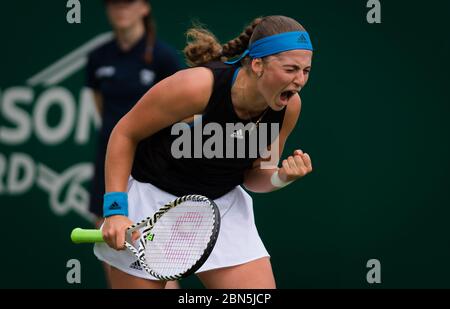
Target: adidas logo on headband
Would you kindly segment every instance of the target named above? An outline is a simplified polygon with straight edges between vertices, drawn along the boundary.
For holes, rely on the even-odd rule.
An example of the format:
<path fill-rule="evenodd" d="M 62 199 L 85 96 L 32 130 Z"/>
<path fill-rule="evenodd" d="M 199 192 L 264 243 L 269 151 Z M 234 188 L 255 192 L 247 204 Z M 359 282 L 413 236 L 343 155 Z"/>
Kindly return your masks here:
<path fill-rule="evenodd" d="M 298 38 L 297 42 L 300 43 L 306 43 L 307 41 L 307 39 L 304 34 L 301 34 Z"/>

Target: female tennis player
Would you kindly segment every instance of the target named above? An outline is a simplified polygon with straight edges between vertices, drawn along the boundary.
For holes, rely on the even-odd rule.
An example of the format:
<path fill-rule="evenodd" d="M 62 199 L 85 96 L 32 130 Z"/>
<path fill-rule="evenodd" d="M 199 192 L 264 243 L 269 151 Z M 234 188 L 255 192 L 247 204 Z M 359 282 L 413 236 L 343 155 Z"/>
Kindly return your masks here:
<path fill-rule="evenodd" d="M 216 244 L 210 256 L 196 273 L 206 288 L 276 288 L 269 255 L 258 234 L 255 224 L 251 197 L 240 186 L 254 192 L 268 192 L 279 189 L 304 176 L 312 171 L 311 159 L 307 153 L 297 150 L 282 161 L 281 167 L 261 168 L 266 161 L 263 155 L 240 157 L 234 150 L 228 153 L 230 145 L 250 140 L 252 133 L 267 139 L 268 150 L 278 149 L 277 153 L 271 152 L 271 156 L 280 157 L 286 140 L 296 125 L 300 113 L 301 101 L 298 93 L 307 84 L 313 53 L 309 35 L 297 21 L 285 16 L 268 16 L 254 20 L 240 36 L 222 46 L 211 33 L 204 29 L 193 28 L 187 32 L 191 40 L 185 48 L 185 54 L 189 63 L 195 67 L 181 71 L 163 80 L 149 90 L 115 127 L 110 137 L 106 156 L 104 210 L 105 222 L 101 231 L 107 244 L 96 244 L 94 250 L 97 257 L 112 266 L 111 279 L 113 288 L 161 288 L 165 285 L 141 270 L 133 255 L 124 249 L 125 231 L 132 223 L 150 215 L 167 202 L 185 194 L 200 194 L 215 200 L 221 214 L 221 227 Z M 193 145 L 184 144 L 181 150 L 174 144 L 180 137 L 173 128 L 183 123 L 192 133 L 189 138 Z M 204 151 L 213 133 L 205 129 L 210 125 L 221 128 L 215 137 L 215 156 L 206 155 Z M 229 135 L 225 127 L 239 122 L 249 128 L 243 135 L 239 130 Z M 277 133 L 264 136 L 263 124 L 278 127 Z M 197 130 L 203 131 L 202 140 L 198 139 Z M 203 146 L 198 153 L 198 142 Z M 181 156 L 180 152 L 193 154 Z M 140 235 L 133 234 L 135 240 Z"/>

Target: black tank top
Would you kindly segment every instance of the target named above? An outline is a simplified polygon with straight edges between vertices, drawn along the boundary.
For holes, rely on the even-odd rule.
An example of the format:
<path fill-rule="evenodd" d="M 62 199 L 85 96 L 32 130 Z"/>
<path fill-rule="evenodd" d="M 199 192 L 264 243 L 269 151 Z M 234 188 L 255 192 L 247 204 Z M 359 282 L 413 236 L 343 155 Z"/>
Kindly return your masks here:
<path fill-rule="evenodd" d="M 231 89 L 234 75 L 239 66 L 225 64 L 221 62 L 214 62 L 204 66 L 212 70 L 214 77 L 214 85 L 211 97 L 201 119 L 202 130 L 209 123 L 218 123 L 223 130 L 223 157 L 208 158 L 203 154 L 201 158 L 194 158 L 194 145 L 193 140 L 195 127 L 190 127 L 192 145 L 190 157 L 175 158 L 171 153 L 172 144 L 181 135 L 171 135 L 172 125 L 163 129 L 143 140 L 138 144 L 132 169 L 132 175 L 137 181 L 150 183 L 163 190 L 174 195 L 179 196 L 190 194 L 201 194 L 213 199 L 220 197 L 232 190 L 234 187 L 243 183 L 245 171 L 250 168 L 257 157 L 249 152 L 249 143 L 245 143 L 249 137 L 248 130 L 237 130 L 231 134 L 226 134 L 226 124 L 232 124 L 241 123 L 245 125 L 251 121 L 241 120 L 236 114 L 233 107 L 231 97 Z M 263 115 L 258 126 L 254 126 L 250 134 L 259 134 L 260 129 L 266 124 L 267 132 L 271 132 L 271 123 L 278 123 L 281 130 L 285 112 L 285 108 L 277 113 L 269 108 Z M 236 157 L 238 145 L 234 146 L 234 158 L 226 157 L 226 139 L 235 143 L 244 142 L 246 150 L 245 157 Z M 277 137 L 268 135 L 267 142 L 268 146 Z M 203 145 L 212 136 L 203 134 Z M 195 126 L 201 124 L 196 122 Z M 256 123 L 256 119 L 251 119 Z"/>

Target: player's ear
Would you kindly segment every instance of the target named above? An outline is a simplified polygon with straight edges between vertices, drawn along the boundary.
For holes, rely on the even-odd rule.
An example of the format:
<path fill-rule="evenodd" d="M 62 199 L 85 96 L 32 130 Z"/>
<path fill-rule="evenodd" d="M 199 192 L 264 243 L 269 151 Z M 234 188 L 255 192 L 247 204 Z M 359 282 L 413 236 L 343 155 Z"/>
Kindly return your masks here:
<path fill-rule="evenodd" d="M 256 75 L 257 78 L 259 78 L 262 76 L 264 69 L 263 62 L 261 58 L 254 58 L 256 59 L 252 59 L 250 64 L 252 72 Z"/>

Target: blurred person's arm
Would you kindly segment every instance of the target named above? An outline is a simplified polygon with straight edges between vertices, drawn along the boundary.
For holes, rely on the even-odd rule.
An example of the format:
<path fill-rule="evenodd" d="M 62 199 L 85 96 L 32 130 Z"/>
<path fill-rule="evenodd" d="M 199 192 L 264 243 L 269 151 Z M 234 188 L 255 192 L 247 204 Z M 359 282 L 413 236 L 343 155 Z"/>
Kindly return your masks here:
<path fill-rule="evenodd" d="M 93 96 L 95 104 L 97 111 L 100 116 L 100 118 L 103 114 L 103 98 L 101 92 L 97 90 L 93 90 Z"/>
<path fill-rule="evenodd" d="M 85 76 L 86 80 L 86 86 L 91 89 L 93 93 L 93 97 L 97 112 L 101 117 L 103 110 L 103 97 L 100 91 L 100 87 L 99 82 L 95 74 L 98 66 L 96 59 L 99 57 L 94 54 L 96 53 L 91 53 L 88 57 Z"/>

